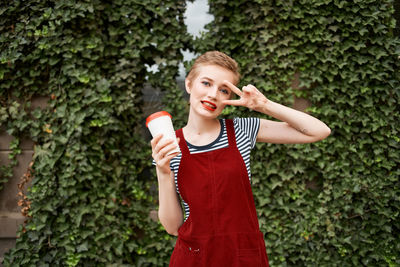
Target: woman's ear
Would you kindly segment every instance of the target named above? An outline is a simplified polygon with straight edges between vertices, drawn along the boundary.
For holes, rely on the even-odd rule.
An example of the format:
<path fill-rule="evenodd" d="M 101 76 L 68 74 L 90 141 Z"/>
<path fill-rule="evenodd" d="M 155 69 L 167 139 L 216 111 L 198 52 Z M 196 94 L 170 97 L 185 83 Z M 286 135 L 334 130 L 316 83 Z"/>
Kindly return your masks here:
<path fill-rule="evenodd" d="M 191 83 L 189 79 L 187 77 L 185 80 L 185 87 L 186 91 L 190 96 L 191 88 L 190 90 L 191 84 Z"/>

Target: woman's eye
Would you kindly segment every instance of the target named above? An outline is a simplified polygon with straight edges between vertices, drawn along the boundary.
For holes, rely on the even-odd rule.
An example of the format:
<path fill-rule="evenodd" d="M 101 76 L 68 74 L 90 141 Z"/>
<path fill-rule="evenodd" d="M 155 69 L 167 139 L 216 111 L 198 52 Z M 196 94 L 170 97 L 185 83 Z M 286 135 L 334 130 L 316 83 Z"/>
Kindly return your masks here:
<path fill-rule="evenodd" d="M 226 89 L 221 89 L 221 92 L 225 94 L 229 94 L 229 91 Z"/>
<path fill-rule="evenodd" d="M 202 84 L 204 84 L 206 86 L 210 86 L 210 83 L 206 81 L 203 81 Z"/>

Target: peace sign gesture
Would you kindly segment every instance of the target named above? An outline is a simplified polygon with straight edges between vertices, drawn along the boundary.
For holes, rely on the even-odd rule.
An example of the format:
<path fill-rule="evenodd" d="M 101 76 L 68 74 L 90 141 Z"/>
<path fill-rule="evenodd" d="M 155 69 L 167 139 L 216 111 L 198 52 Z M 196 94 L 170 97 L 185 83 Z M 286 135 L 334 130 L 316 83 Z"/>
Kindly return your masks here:
<path fill-rule="evenodd" d="M 250 84 L 246 86 L 243 86 L 241 90 L 234 85 L 230 82 L 228 81 L 224 81 L 224 85 L 225 83 L 231 90 L 233 92 L 241 98 L 237 100 L 224 100 L 222 103 L 226 105 L 241 106 L 247 107 L 248 108 L 252 110 L 258 111 L 260 112 L 263 107 L 267 104 L 268 100 L 256 87 Z"/>

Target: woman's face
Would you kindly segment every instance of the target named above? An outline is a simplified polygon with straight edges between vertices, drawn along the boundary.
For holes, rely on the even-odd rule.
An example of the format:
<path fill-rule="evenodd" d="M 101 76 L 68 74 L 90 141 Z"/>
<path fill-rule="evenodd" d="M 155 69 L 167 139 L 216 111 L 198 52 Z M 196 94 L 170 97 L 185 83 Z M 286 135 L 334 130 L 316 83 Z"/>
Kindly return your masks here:
<path fill-rule="evenodd" d="M 236 83 L 236 78 L 234 73 L 224 68 L 217 65 L 200 65 L 197 70 L 197 75 L 191 80 L 186 79 L 185 82 L 186 86 L 186 90 L 190 95 L 190 109 L 198 115 L 215 118 L 221 113 L 225 106 L 225 105 L 221 103 L 224 100 L 230 99 L 233 93 L 224 82 L 226 80 L 234 84 Z"/>

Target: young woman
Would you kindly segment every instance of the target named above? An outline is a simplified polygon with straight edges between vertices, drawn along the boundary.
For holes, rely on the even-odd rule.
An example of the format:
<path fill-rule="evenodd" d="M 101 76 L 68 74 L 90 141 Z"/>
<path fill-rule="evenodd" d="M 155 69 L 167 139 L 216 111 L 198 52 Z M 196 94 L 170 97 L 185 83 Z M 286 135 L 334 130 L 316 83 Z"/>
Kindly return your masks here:
<path fill-rule="evenodd" d="M 287 144 L 316 142 L 325 138 L 330 134 L 330 129 L 321 121 L 307 114 L 276 103 L 268 99 L 253 85 L 246 85 L 241 90 L 235 86 L 239 81 L 238 64 L 226 54 L 216 51 L 210 51 L 197 58 L 185 81 L 186 90 L 190 96 L 190 109 L 187 125 L 176 131 L 181 151 L 180 155 L 167 153 L 176 148 L 172 140 L 161 141 L 161 135 L 154 137 L 151 142 L 159 186 L 159 219 L 169 234 L 178 236 L 174 251 L 171 257 L 170 266 L 219 266 L 241 266 L 245 267 L 260 266 L 269 266 L 263 236 L 260 231 L 250 184 L 250 151 L 257 142 L 263 142 Z M 273 117 L 282 122 L 254 118 L 217 119 L 226 105 L 242 106 Z M 185 210 L 185 218 L 182 210 L 180 197 Z M 234 94 L 238 95 L 240 99 L 232 100 Z"/>

